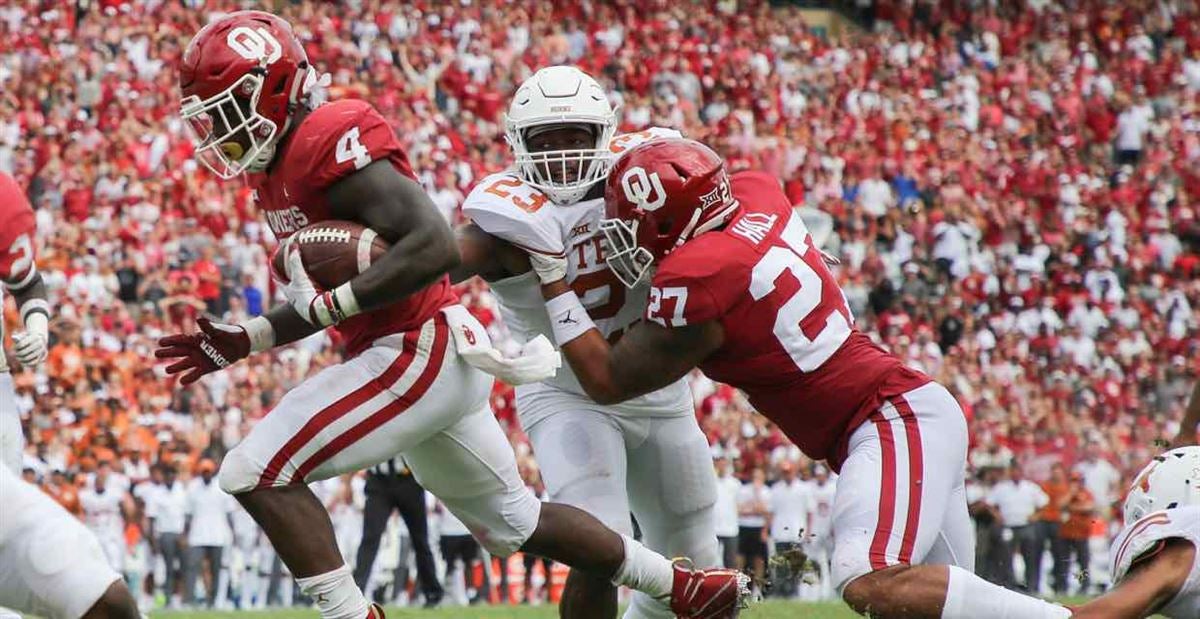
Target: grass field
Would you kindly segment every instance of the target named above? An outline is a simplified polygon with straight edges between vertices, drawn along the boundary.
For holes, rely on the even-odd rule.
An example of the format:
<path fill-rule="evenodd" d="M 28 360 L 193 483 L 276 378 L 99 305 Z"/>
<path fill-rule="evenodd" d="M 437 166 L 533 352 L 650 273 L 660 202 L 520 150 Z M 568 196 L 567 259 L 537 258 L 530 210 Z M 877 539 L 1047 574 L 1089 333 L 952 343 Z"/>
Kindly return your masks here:
<path fill-rule="evenodd" d="M 525 619 L 557 619 L 558 615 L 555 606 L 506 606 L 502 607 L 454 607 L 431 610 L 387 608 L 387 619 Z M 757 603 L 740 616 L 750 619 L 847 619 L 859 616 L 840 603 L 771 602 Z M 314 619 L 318 616 L 316 611 L 311 609 L 281 609 L 277 610 L 235 612 L 202 612 L 162 611 L 152 613 L 152 617 L 168 619 L 230 619 L 236 616 L 243 616 L 254 619 Z"/>

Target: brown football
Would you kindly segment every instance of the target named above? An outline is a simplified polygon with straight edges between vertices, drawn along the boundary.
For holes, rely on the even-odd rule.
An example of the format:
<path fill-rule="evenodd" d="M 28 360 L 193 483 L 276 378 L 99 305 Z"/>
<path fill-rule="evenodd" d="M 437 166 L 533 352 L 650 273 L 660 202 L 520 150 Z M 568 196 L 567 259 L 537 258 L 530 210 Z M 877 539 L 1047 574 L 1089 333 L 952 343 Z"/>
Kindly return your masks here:
<path fill-rule="evenodd" d="M 348 281 L 358 274 L 364 271 L 389 249 L 389 243 L 372 230 L 352 221 L 330 220 L 316 223 L 303 228 L 293 234 L 290 241 L 300 249 L 302 262 L 308 275 L 318 288 L 328 290 Z M 272 256 L 271 263 L 274 276 L 281 281 L 287 281 L 284 248 L 289 244 L 281 243 Z"/>

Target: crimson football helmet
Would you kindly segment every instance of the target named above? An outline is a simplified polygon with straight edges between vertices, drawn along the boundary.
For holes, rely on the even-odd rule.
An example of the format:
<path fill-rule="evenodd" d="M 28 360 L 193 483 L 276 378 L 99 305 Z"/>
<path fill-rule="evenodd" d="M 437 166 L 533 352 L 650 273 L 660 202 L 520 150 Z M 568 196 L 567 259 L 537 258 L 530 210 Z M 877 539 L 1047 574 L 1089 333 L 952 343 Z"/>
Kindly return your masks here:
<path fill-rule="evenodd" d="M 233 178 L 244 171 L 263 171 L 271 161 L 279 139 L 286 133 L 294 113 L 317 80 L 316 72 L 310 66 L 304 49 L 287 21 L 269 13 L 258 11 L 239 11 L 225 15 L 202 28 L 188 45 L 182 57 L 179 70 L 182 116 L 193 134 L 196 158 L 223 179 Z"/>
<path fill-rule="evenodd" d="M 701 143 L 685 139 L 663 139 L 648 142 L 629 150 L 615 162 L 608 176 L 605 189 L 606 217 L 599 224 L 608 245 L 607 264 L 626 287 L 633 287 L 643 280 L 653 264 L 687 241 L 724 224 L 737 212 L 740 203 L 732 196 L 728 174 L 719 155 Z"/>

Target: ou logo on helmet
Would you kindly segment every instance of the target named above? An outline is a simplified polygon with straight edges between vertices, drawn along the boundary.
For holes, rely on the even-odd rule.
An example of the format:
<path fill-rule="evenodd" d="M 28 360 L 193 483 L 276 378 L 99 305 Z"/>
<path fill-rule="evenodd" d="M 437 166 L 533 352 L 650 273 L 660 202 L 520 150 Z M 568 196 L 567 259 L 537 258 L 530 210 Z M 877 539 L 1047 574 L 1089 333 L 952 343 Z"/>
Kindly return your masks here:
<path fill-rule="evenodd" d="M 648 174 L 642 167 L 632 167 L 623 174 L 621 181 L 626 199 L 640 209 L 647 211 L 654 211 L 665 205 L 666 197 L 659 175 L 655 172 Z"/>
<path fill-rule="evenodd" d="M 246 26 L 238 26 L 230 31 L 227 37 L 227 43 L 232 50 L 248 60 L 259 61 L 265 65 L 269 65 L 277 61 L 282 55 L 282 46 L 274 36 L 264 27 L 253 28 Z"/>

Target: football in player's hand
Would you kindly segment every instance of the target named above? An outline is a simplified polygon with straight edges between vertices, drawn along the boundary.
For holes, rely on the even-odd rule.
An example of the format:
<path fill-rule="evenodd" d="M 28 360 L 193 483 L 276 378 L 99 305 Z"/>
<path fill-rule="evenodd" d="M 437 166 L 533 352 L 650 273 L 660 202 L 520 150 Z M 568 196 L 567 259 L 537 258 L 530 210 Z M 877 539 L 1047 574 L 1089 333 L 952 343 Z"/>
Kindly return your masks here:
<path fill-rule="evenodd" d="M 388 250 L 389 243 L 372 230 L 356 223 L 348 221 L 330 220 L 309 225 L 294 233 L 287 243 L 281 243 L 272 256 L 271 261 L 272 274 L 279 281 L 288 281 L 284 250 L 290 246 L 298 246 L 305 270 L 314 284 L 321 289 L 328 290 L 348 281 L 358 274 L 364 271 Z"/>

